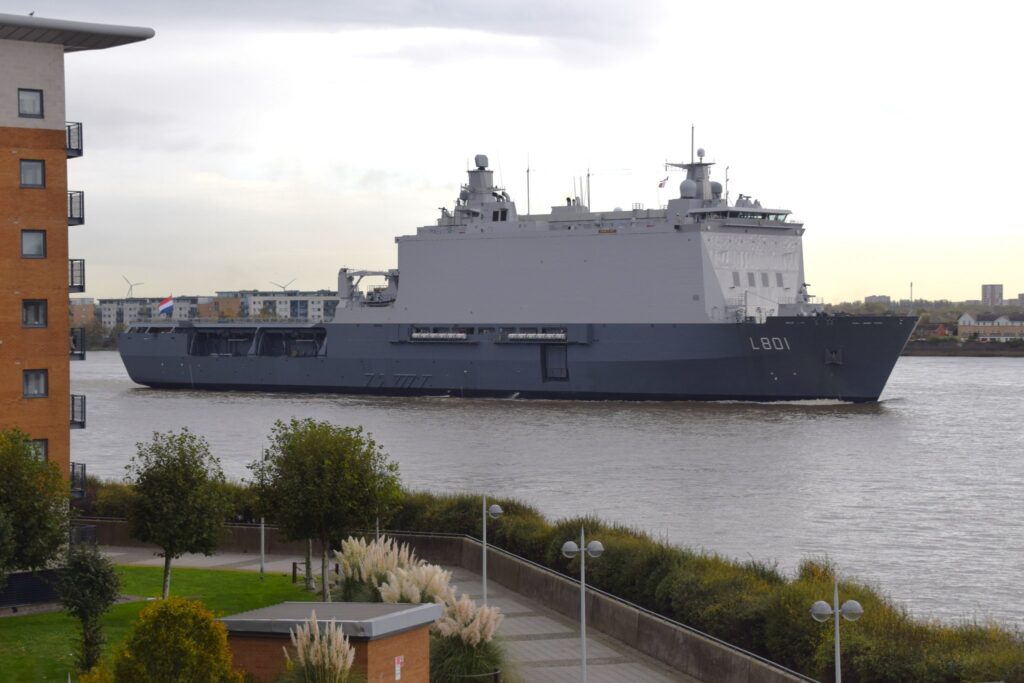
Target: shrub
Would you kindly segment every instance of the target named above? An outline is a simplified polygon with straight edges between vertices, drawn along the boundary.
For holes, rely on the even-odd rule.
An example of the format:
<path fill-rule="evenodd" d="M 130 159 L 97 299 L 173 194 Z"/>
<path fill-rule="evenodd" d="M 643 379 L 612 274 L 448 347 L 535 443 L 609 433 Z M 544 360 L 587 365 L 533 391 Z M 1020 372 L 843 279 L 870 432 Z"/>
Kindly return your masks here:
<path fill-rule="evenodd" d="M 290 632 L 292 645 L 296 655 L 294 660 L 285 647 L 288 671 L 287 680 L 297 683 L 348 683 L 353 680 L 352 667 L 355 660 L 355 651 L 333 618 L 321 632 L 314 610 L 309 620 Z"/>
<path fill-rule="evenodd" d="M 213 614 L 197 601 L 173 597 L 152 604 L 142 611 L 123 647 L 116 656 L 113 669 L 115 683 L 168 683 L 182 681 L 193 683 L 237 683 L 242 679 L 232 668 L 231 652 L 228 645 L 226 627 L 214 619 Z"/>
<path fill-rule="evenodd" d="M 79 620 L 81 631 L 81 650 L 76 660 L 80 671 L 87 671 L 95 666 L 99 660 L 104 640 L 100 618 L 117 599 L 120 589 L 120 581 L 112 564 L 93 544 L 71 546 L 68 553 L 67 566 L 59 586 L 60 597 L 65 610 Z"/>
<path fill-rule="evenodd" d="M 123 483 L 110 481 L 101 483 L 95 490 L 95 497 L 91 512 L 82 511 L 86 514 L 92 514 L 97 516 L 127 518 L 135 497 L 135 486 Z M 86 497 L 90 494 L 87 490 Z"/>

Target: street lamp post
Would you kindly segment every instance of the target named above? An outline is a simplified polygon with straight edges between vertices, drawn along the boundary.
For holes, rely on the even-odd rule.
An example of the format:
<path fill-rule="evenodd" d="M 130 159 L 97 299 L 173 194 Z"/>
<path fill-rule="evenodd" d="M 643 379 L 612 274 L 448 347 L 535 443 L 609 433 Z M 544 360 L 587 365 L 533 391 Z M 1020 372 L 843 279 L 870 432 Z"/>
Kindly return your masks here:
<path fill-rule="evenodd" d="M 588 545 L 585 541 L 585 530 L 581 526 L 579 546 L 571 540 L 564 543 L 561 549 L 562 554 L 567 558 L 571 559 L 578 555 L 580 556 L 580 617 L 582 678 L 583 683 L 587 683 L 587 658 L 586 643 L 585 568 L 587 555 L 593 558 L 599 557 L 604 551 L 603 545 L 600 541 L 592 540 Z"/>
<path fill-rule="evenodd" d="M 487 543 L 487 518 L 496 519 L 504 513 L 499 504 L 492 504 L 489 508 L 487 505 L 487 498 L 485 494 L 482 499 L 482 575 L 483 595 L 482 599 L 483 605 L 487 605 Z"/>
<path fill-rule="evenodd" d="M 834 579 L 834 585 L 833 606 L 821 600 L 815 602 L 812 606 L 810 611 L 812 618 L 819 622 L 826 622 L 830 617 L 834 617 L 835 679 L 836 683 L 841 683 L 840 642 L 840 616 L 849 621 L 854 622 L 863 615 L 863 607 L 855 600 L 848 600 L 839 606 L 838 579 L 837 575 Z"/>

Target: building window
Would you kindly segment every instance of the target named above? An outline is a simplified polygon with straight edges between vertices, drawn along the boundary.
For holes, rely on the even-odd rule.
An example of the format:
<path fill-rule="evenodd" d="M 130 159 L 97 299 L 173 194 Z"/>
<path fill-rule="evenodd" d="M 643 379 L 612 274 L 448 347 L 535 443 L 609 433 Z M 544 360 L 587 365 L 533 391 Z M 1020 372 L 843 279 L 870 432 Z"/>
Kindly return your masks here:
<path fill-rule="evenodd" d="M 48 439 L 32 439 L 30 442 L 36 453 L 36 457 L 40 460 L 44 461 L 48 460 Z"/>
<path fill-rule="evenodd" d="M 756 284 L 755 275 L 752 271 L 747 273 L 748 277 L 748 286 L 751 287 L 756 287 Z"/>
<path fill-rule="evenodd" d="M 22 300 L 22 327 L 47 327 L 47 300 Z"/>
<path fill-rule="evenodd" d="M 20 183 L 22 188 L 41 188 L 45 187 L 45 165 L 43 160 L 20 160 Z"/>
<path fill-rule="evenodd" d="M 777 286 L 781 288 L 784 287 L 784 283 L 783 274 L 777 271 L 776 276 L 776 280 Z"/>
<path fill-rule="evenodd" d="M 766 272 L 762 272 L 761 274 L 761 278 L 762 286 L 766 288 L 769 287 L 769 278 L 767 273 Z"/>
<path fill-rule="evenodd" d="M 43 230 L 23 230 L 21 233 L 21 252 L 22 258 L 46 258 L 46 232 Z"/>
<path fill-rule="evenodd" d="M 739 287 L 741 283 L 740 282 L 740 276 L 738 271 L 733 271 L 732 274 L 733 287 Z"/>
<path fill-rule="evenodd" d="M 23 396 L 26 398 L 39 398 L 48 396 L 48 370 L 23 370 Z"/>
<path fill-rule="evenodd" d="M 18 113 L 19 117 L 28 118 L 43 118 L 44 114 L 43 109 L 43 91 L 36 89 L 18 89 Z"/>

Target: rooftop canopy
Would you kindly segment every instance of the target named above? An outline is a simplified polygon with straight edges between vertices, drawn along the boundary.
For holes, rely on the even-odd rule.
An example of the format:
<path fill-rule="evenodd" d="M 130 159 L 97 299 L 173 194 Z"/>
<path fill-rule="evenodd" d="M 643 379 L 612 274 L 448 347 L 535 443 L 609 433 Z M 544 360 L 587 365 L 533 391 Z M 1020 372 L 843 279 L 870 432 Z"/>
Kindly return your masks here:
<path fill-rule="evenodd" d="M 63 45 L 65 52 L 102 49 L 124 45 L 149 39 L 156 35 L 152 28 L 79 22 L 22 15 L 0 14 L 0 40 L 12 40 Z"/>

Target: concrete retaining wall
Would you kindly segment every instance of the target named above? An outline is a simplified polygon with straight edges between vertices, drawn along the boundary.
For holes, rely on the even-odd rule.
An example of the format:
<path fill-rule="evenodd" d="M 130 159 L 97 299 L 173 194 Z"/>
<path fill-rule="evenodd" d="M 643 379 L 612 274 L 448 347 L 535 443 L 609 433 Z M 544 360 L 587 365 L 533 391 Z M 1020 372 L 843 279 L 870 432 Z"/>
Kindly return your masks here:
<path fill-rule="evenodd" d="M 587 626 L 610 636 L 679 671 L 703 681 L 722 683 L 805 683 L 811 680 L 608 595 L 587 590 Z M 490 548 L 488 554 L 488 578 L 514 592 L 536 601 L 570 618 L 577 618 L 579 613 L 579 583 L 564 576 L 502 551 Z M 462 536 L 441 536 L 389 533 L 389 537 L 410 545 L 419 557 L 435 563 L 458 566 L 480 574 L 482 562 L 480 541 Z M 225 528 L 218 551 L 259 554 L 259 526 L 230 525 Z M 96 525 L 98 543 L 105 545 L 136 546 L 144 545 L 128 537 L 127 521 L 107 518 L 85 518 L 81 522 Z M 305 554 L 304 543 L 286 541 L 274 527 L 266 527 L 266 554 L 294 554 L 297 559 Z"/>

